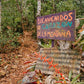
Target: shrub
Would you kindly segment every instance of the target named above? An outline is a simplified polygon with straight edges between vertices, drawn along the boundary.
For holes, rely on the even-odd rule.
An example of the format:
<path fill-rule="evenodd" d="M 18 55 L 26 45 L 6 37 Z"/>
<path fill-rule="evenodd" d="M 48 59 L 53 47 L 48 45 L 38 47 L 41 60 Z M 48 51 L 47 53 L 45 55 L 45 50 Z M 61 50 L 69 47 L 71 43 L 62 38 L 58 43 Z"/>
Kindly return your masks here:
<path fill-rule="evenodd" d="M 12 33 L 14 32 L 10 29 L 4 32 L 0 32 L 0 53 L 6 53 L 11 51 L 15 49 L 15 47 L 16 49 L 19 44 L 20 46 L 20 43 L 18 41 L 18 39 L 19 33 Z"/>

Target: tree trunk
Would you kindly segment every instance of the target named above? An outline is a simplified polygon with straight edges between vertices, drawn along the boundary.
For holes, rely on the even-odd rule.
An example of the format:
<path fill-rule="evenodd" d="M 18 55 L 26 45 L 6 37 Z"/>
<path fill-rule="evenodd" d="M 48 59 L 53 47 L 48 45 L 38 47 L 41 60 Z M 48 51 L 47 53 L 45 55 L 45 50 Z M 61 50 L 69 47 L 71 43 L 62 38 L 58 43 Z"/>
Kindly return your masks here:
<path fill-rule="evenodd" d="M 41 6 L 41 0 L 38 0 L 37 3 L 37 16 L 40 16 Z"/>
<path fill-rule="evenodd" d="M 37 3 L 37 16 L 38 16 L 42 15 L 40 14 L 41 10 L 41 0 L 38 0 Z M 41 43 L 40 39 L 39 41 L 38 39 L 38 44 Z M 40 46 L 39 47 L 40 49 Z"/>
<path fill-rule="evenodd" d="M 82 10 L 82 0 L 78 0 L 80 1 L 80 10 Z"/>
<path fill-rule="evenodd" d="M 1 31 L 1 0 L 0 1 L 0 33 Z"/>

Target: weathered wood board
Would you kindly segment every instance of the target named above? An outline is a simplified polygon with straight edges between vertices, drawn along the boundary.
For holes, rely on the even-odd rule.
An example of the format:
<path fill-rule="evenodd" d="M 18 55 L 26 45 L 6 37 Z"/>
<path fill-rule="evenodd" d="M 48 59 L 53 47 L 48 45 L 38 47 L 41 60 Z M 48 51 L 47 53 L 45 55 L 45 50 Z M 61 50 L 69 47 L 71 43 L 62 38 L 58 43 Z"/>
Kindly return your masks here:
<path fill-rule="evenodd" d="M 50 57 L 54 59 L 53 62 L 53 64 L 60 64 L 56 67 L 59 68 L 61 68 L 60 72 L 63 72 L 67 77 L 68 75 L 68 74 L 71 70 L 73 73 L 73 77 L 80 73 L 80 69 L 81 55 L 79 54 L 80 53 L 72 50 L 66 50 L 62 51 L 61 49 L 61 51 L 54 48 L 44 49 L 46 48 L 41 48 L 40 51 L 40 55 L 44 56 L 42 57 L 46 56 L 46 58 L 50 58 Z M 43 73 L 48 74 L 52 74 L 54 72 L 54 68 L 53 67 L 49 68 L 49 64 L 47 62 L 43 62 L 43 60 L 39 59 L 38 60 L 36 66 L 36 68 L 34 69 L 39 70 L 39 68 L 42 72 Z"/>

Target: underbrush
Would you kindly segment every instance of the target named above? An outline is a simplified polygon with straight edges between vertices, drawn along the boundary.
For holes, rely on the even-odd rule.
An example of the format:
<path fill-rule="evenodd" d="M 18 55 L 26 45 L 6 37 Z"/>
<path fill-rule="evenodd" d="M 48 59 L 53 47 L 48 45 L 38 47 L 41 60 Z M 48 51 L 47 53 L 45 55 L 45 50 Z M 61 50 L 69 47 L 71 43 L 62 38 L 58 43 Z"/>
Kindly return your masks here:
<path fill-rule="evenodd" d="M 10 29 L 5 32 L 0 32 L 0 53 L 7 53 L 12 51 L 17 48 L 20 44 L 18 41 L 18 38 L 20 34 L 19 33 L 15 33 Z"/>

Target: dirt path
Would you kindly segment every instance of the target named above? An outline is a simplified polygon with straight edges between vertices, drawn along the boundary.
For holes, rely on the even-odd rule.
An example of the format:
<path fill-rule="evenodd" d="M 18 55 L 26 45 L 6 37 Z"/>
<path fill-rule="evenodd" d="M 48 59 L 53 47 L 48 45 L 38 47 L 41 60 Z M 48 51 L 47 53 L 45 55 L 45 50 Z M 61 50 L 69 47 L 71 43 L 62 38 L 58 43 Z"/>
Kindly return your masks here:
<path fill-rule="evenodd" d="M 33 39 L 31 35 L 32 35 L 32 32 L 24 32 L 24 36 L 19 39 L 19 40 L 21 43 L 22 44 L 20 48 L 14 52 L 12 52 L 8 54 L 0 54 L 0 84 L 20 84 L 20 80 L 22 79 L 24 75 L 23 73 L 26 69 L 28 67 L 24 65 L 24 62 L 30 60 L 30 55 L 32 52 L 37 50 L 38 46 L 37 41 Z"/>

